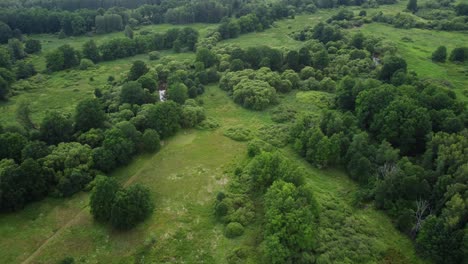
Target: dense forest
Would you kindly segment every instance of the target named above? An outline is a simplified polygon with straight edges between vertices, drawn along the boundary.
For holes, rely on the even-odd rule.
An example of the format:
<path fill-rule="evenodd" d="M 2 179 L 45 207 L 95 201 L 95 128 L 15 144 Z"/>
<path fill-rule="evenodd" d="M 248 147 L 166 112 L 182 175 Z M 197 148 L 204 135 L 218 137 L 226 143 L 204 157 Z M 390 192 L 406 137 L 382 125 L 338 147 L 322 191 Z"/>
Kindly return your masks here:
<path fill-rule="evenodd" d="M 158 0 L 130 1 L 36 0 L 14 1 L 5 0 L 0 2 L 0 110 L 7 119 L 0 119 L 0 221 L 52 202 L 66 203 L 86 193 L 85 209 L 104 234 L 159 230 L 161 239 L 152 237 L 132 248 L 132 263 L 148 261 L 182 263 L 463 263 L 468 262 L 468 119 L 466 78 L 468 73 L 468 42 L 433 42 L 439 45 L 414 48 L 424 51 L 424 64 L 418 65 L 403 44 L 417 46 L 412 34 L 465 34 L 468 29 L 468 4 L 450 0 L 439 1 L 345 0 L 212 1 Z M 222 170 L 223 184 L 214 185 L 198 203 L 207 206 L 190 212 L 209 220 L 209 229 L 222 230 L 216 241 L 230 246 L 222 250 L 211 244 L 217 253 L 203 252 L 188 260 L 194 245 L 167 246 L 165 239 L 173 235 L 175 241 L 190 240 L 198 226 L 186 230 L 189 235 L 160 231 L 166 224 L 158 216 L 179 206 L 189 211 L 195 206 L 183 198 L 184 205 L 161 207 L 166 201 L 181 199 L 156 190 L 144 180 L 132 183 L 143 169 L 134 171 L 135 162 L 144 158 L 177 155 L 164 152 L 179 136 L 193 133 L 214 139 L 207 144 L 226 148 L 224 155 L 236 148 L 242 153 L 232 157 L 215 169 Z M 374 210 L 390 220 L 399 237 L 396 241 L 409 240 L 416 256 L 395 249 L 390 238 L 384 237 L 376 244 L 369 223 L 356 220 L 360 212 Z M 188 142 L 184 147 L 190 157 L 178 158 L 168 177 L 172 180 L 188 181 L 178 169 L 185 163 L 208 155 L 206 164 L 218 157 L 208 150 L 195 152 Z M 350 209 L 343 206 L 344 201 L 325 198 L 315 174 L 327 175 L 341 184 L 338 193 L 350 201 Z M 80 251 L 65 251 L 65 255 L 43 255 L 39 263 L 84 263 L 91 258 Z M 72 83 L 77 83 L 72 92 L 79 92 L 85 82 L 90 86 L 85 94 L 60 99 L 60 106 L 56 106 L 52 89 L 65 89 Z M 373 34 L 363 29 L 375 25 L 402 32 L 401 41 Z M 439 67 L 456 78 L 438 78 L 417 73 L 416 68 Z M 345 187 L 345 179 L 331 177 L 334 172 L 344 172 L 357 187 Z M 278 27 L 283 21 L 295 21 L 299 17 L 310 19 L 295 26 Z M 152 176 L 165 169 L 164 159 L 151 167 Z M 233 116 L 223 110 L 231 102 L 242 114 Z M 28 264 L 46 244 L 28 250 Z M 189 168 L 199 177 L 209 178 L 207 169 Z M 247 38 L 253 34 L 262 45 L 249 45 Z M 281 37 L 280 45 L 274 45 L 269 31 Z M 127 168 L 133 171 L 119 178 L 111 176 Z M 0 252 L 0 258 L 15 263 L 20 261 Z M 299 103 L 299 94 L 313 98 L 305 104 Z M 165 220 L 169 223 L 184 213 L 178 213 Z M 41 103 L 40 96 L 48 96 L 48 102 Z M 99 258 L 112 264 L 116 259 Z M 220 95 L 230 99 L 219 103 Z M 158 185 L 158 178 L 150 178 Z"/>

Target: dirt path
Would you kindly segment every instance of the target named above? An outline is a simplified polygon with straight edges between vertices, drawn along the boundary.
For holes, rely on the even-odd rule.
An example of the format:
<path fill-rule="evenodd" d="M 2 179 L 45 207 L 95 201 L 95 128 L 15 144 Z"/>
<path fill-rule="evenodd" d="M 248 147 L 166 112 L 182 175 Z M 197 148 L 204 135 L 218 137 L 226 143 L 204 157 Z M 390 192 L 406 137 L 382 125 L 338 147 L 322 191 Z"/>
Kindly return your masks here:
<path fill-rule="evenodd" d="M 45 247 L 67 230 L 68 228 L 72 226 L 85 216 L 88 212 L 88 205 L 87 205 L 82 209 L 74 216 L 64 225 L 62 226 L 41 244 L 28 258 L 23 261 L 22 260 L 22 264 L 26 264 L 33 263 L 32 261 L 38 256 L 41 254 Z M 134 182 L 141 171 L 145 169 L 146 166 L 142 166 L 139 170 L 132 175 L 123 185 L 125 187 L 129 186 L 130 184 Z"/>

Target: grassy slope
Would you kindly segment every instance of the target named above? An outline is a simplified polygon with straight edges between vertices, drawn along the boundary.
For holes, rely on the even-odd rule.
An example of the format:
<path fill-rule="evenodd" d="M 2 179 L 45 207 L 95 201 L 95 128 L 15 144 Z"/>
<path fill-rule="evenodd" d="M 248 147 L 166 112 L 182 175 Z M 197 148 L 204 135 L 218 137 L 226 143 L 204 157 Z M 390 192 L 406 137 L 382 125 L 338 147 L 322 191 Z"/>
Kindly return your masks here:
<path fill-rule="evenodd" d="M 222 126 L 214 131 L 204 131 L 194 130 L 182 132 L 165 142 L 163 149 L 158 154 L 139 157 L 128 166 L 117 171 L 112 175 L 124 183 L 140 182 L 151 189 L 157 206 L 153 216 L 135 229 L 127 232 L 115 232 L 106 226 L 94 222 L 87 209 L 75 219 L 72 225 L 51 240 L 37 255 L 32 263 L 51 263 L 69 255 L 94 263 L 132 263 L 143 258 L 153 260 L 157 263 L 225 263 L 226 254 L 235 246 L 241 244 L 252 245 L 255 237 L 254 224 L 242 238 L 227 240 L 222 234 L 222 226 L 215 223 L 212 214 L 212 205 L 216 192 L 223 189 L 228 180 L 227 172 L 236 161 L 245 159 L 245 144 L 233 141 L 223 136 L 223 132 L 228 126 L 239 125 L 248 127 L 253 130 L 271 122 L 268 112 L 253 112 L 243 109 L 236 105 L 216 86 L 209 86 L 203 98 L 209 116 L 215 118 Z M 0 218 L 0 245 L 4 248 L 9 245 L 9 251 L 0 251 L 0 263 L 17 263 L 23 260 L 30 254 L 48 237 L 82 210 L 88 200 L 88 194 L 81 194 L 65 201 L 50 199 L 28 206 L 25 210 L 15 214 L 5 215 Z M 319 203 L 331 200 L 339 200 L 340 208 L 336 209 L 338 214 L 341 210 L 352 210 L 357 221 L 366 225 L 369 234 L 381 248 L 395 248 L 417 263 L 410 241 L 395 230 L 387 217 L 371 208 L 363 209 L 355 209 L 351 206 L 352 194 L 358 187 L 342 173 L 337 171 L 318 171 L 297 157 L 298 165 L 303 166 L 310 172 L 309 180 L 313 187 Z M 304 95 L 291 93 L 283 101 L 305 108 L 314 103 L 303 99 Z M 292 157 L 297 156 L 288 149 L 284 150 Z M 154 244 L 147 242 L 152 238 L 156 238 Z"/>

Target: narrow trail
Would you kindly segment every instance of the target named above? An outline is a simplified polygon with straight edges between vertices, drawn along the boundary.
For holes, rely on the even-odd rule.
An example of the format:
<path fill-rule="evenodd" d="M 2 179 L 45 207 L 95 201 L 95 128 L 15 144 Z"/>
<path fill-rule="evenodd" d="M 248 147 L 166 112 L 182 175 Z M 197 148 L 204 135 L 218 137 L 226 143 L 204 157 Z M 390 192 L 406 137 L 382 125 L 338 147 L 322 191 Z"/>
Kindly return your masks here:
<path fill-rule="evenodd" d="M 23 261 L 20 263 L 24 264 L 28 264 L 33 263 L 32 261 L 43 252 L 44 248 L 54 240 L 66 231 L 67 229 L 75 224 L 87 214 L 89 205 L 86 205 L 74 216 L 67 223 L 62 226 L 42 243 L 36 250 Z M 144 166 L 143 166 L 130 177 L 122 186 L 126 187 L 135 181 L 140 172 L 146 168 L 146 162 Z"/>

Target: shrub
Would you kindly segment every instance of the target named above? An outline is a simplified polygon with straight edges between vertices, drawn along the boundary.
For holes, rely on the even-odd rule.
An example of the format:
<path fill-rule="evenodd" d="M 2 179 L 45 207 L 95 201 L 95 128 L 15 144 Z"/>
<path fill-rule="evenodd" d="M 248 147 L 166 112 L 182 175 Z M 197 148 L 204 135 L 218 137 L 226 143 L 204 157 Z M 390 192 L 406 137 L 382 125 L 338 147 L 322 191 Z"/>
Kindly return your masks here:
<path fill-rule="evenodd" d="M 216 120 L 210 117 L 208 117 L 208 118 L 204 120 L 198 124 L 197 128 L 203 130 L 214 130 L 221 126 L 220 125 Z"/>
<path fill-rule="evenodd" d="M 151 199 L 149 190 L 147 188 L 137 184 L 135 184 L 127 189 L 121 190 L 116 193 L 114 201 L 112 204 L 111 212 L 111 216 L 110 220 L 112 225 L 116 228 L 121 229 L 128 229 L 134 227 L 138 223 L 142 221 L 150 215 L 154 207 L 154 205 Z"/>
<path fill-rule="evenodd" d="M 233 98 L 235 102 L 243 106 L 243 107 L 255 110 L 260 110 L 264 109 L 270 105 L 276 103 L 277 99 L 275 89 L 266 82 L 258 80 L 242 79 L 233 89 Z"/>
<path fill-rule="evenodd" d="M 156 130 L 150 129 L 146 129 L 143 134 L 142 141 L 143 146 L 142 146 L 144 151 L 149 152 L 154 152 L 159 150 L 161 146 L 160 143 L 160 139 L 159 135 Z"/>
<path fill-rule="evenodd" d="M 254 139 L 250 141 L 247 146 L 248 155 L 251 157 L 253 157 L 263 152 L 272 152 L 274 149 L 274 147 L 270 144 L 262 140 L 258 139 Z"/>
<path fill-rule="evenodd" d="M 439 46 L 436 51 L 435 50 L 433 54 L 432 52 L 432 60 L 436 62 L 445 62 L 447 58 L 447 50 L 445 46 Z"/>
<path fill-rule="evenodd" d="M 87 59 L 81 59 L 79 67 L 80 70 L 87 70 L 89 68 L 94 67 L 94 64 L 91 60 Z"/>
<path fill-rule="evenodd" d="M 161 57 L 159 52 L 157 51 L 151 51 L 153 52 L 149 52 L 148 57 L 149 55 L 149 60 L 151 60 L 151 61 L 160 59 L 160 57 Z"/>
<path fill-rule="evenodd" d="M 236 222 L 230 222 L 226 227 L 225 232 L 225 236 L 228 238 L 232 238 L 240 236 L 244 233 L 244 228 L 240 223 Z"/>
<path fill-rule="evenodd" d="M 454 62 L 455 61 L 459 62 L 463 62 L 468 59 L 468 48 L 464 47 L 461 47 L 453 49 L 450 55 L 450 61 Z"/>
<path fill-rule="evenodd" d="M 239 126 L 234 126 L 236 127 L 231 127 L 227 129 L 224 133 L 224 135 L 236 141 L 246 141 L 250 140 L 253 136 L 253 133 L 247 128 L 246 128 Z"/>

